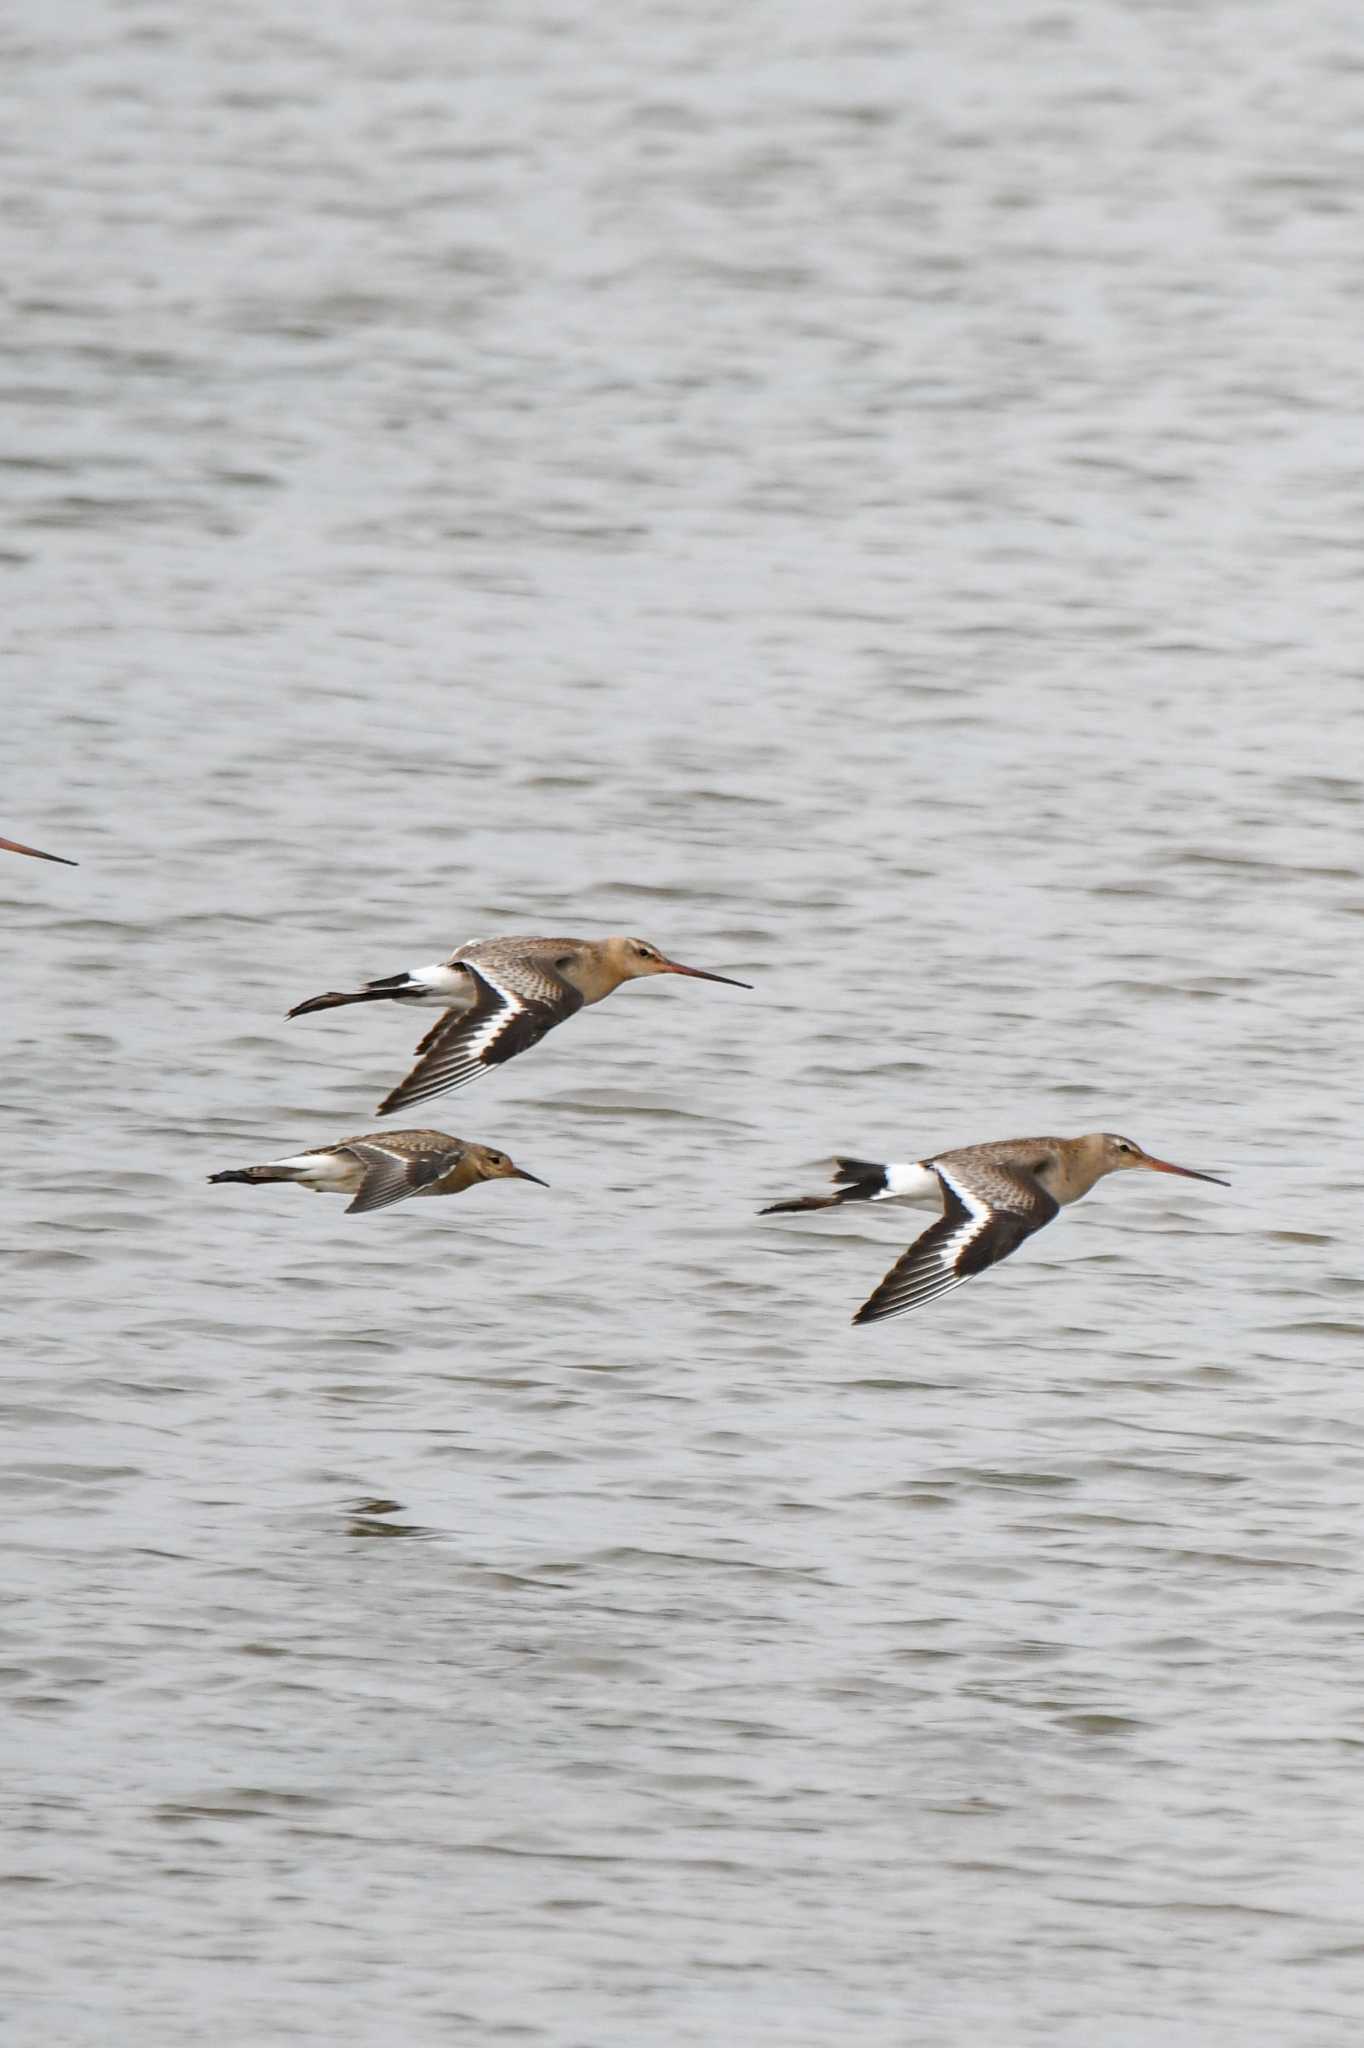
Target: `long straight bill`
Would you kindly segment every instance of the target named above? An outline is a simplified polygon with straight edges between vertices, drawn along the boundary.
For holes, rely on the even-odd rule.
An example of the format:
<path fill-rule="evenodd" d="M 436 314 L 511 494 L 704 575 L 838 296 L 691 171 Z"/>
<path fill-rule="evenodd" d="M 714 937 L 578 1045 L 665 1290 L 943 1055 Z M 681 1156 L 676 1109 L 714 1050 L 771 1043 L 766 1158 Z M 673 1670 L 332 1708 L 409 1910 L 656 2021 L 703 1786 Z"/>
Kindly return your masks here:
<path fill-rule="evenodd" d="M 1180 1166 L 1144 1154 L 1142 1163 L 1150 1169 L 1183 1177 L 1188 1177 L 1225 1186 L 1231 1185 L 1228 1181 L 1209 1173 Z"/>
<path fill-rule="evenodd" d="M 0 849 L 7 850 L 31 857 L 60 864 L 77 865 L 77 863 L 64 857 L 51 854 L 20 843 L 0 837 Z"/>

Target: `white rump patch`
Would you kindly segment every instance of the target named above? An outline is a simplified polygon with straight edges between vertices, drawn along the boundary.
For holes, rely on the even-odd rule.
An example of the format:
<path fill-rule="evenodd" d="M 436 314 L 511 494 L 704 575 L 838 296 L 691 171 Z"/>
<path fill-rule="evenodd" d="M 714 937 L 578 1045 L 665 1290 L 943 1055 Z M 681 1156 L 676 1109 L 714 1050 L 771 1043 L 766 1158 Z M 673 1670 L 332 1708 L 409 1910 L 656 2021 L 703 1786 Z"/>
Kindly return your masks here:
<path fill-rule="evenodd" d="M 443 1007 L 461 1009 L 471 1007 L 475 997 L 474 983 L 464 969 L 441 960 L 410 970 L 409 979 L 414 986 L 410 994 L 410 1000 L 436 1002 Z"/>
<path fill-rule="evenodd" d="M 885 1166 L 885 1188 L 871 1198 L 875 1201 L 892 1201 L 910 1204 L 922 1204 L 934 1207 L 941 1207 L 941 1189 L 937 1175 L 932 1169 L 918 1162 L 900 1163 L 891 1162 Z"/>
<path fill-rule="evenodd" d="M 271 1163 L 277 1167 L 296 1170 L 306 1184 L 320 1190 L 334 1188 L 343 1189 L 356 1175 L 358 1170 L 355 1160 L 337 1151 L 325 1151 L 291 1156 Z"/>

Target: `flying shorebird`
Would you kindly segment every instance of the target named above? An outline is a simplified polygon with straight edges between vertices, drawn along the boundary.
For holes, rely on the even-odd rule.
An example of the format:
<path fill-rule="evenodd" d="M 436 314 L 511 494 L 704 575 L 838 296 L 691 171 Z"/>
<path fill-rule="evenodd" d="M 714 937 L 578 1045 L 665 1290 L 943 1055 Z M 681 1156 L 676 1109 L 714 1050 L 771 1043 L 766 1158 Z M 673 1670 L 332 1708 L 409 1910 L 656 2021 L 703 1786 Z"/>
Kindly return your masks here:
<path fill-rule="evenodd" d="M 366 1134 L 284 1157 L 278 1161 L 209 1175 L 209 1183 L 246 1183 L 291 1182 L 321 1193 L 353 1194 L 346 1213 L 364 1213 L 410 1197 L 456 1194 L 481 1181 L 513 1177 L 548 1185 L 495 1149 L 437 1131 L 420 1129 Z"/>
<path fill-rule="evenodd" d="M 439 1005 L 447 1012 L 419 1042 L 417 1064 L 380 1104 L 377 1113 L 388 1114 L 457 1087 L 537 1044 L 552 1029 L 584 1007 L 597 1003 L 629 979 L 672 973 L 746 988 L 750 987 L 720 974 L 677 964 L 644 939 L 616 936 L 600 940 L 506 937 L 467 942 L 442 961 L 370 982 L 354 993 L 330 992 L 298 1004 L 287 1013 L 291 1018 L 338 1006 L 377 1001 Z"/>
<path fill-rule="evenodd" d="M 881 1164 L 843 1158 L 835 1160 L 837 1192 L 828 1196 L 809 1196 L 770 1204 L 761 1214 L 823 1209 L 849 1202 L 866 1200 L 941 1205 L 943 1214 L 900 1257 L 852 1320 L 861 1325 L 915 1309 L 1005 1259 L 1029 1237 L 1111 1172 L 1138 1167 L 1228 1185 L 1216 1176 L 1155 1159 L 1133 1141 L 1109 1132 L 1067 1139 L 1051 1137 L 998 1141 L 953 1149 L 918 1162 Z"/>
<path fill-rule="evenodd" d="M 0 837 L 0 849 L 7 850 L 54 863 L 73 865 L 79 864 L 62 856 L 53 855 L 20 843 Z"/>

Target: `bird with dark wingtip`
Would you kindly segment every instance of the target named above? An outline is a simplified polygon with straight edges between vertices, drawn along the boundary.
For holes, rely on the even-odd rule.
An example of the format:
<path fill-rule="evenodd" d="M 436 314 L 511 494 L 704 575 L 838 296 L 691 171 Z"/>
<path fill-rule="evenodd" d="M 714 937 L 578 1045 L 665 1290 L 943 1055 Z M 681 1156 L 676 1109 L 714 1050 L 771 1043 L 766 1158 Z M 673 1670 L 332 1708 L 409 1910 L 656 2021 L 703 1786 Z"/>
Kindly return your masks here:
<path fill-rule="evenodd" d="M 1156 1159 L 1135 1142 L 1108 1132 L 1068 1139 L 1051 1137 L 998 1141 L 953 1149 L 916 1162 L 881 1164 L 843 1158 L 835 1161 L 838 1191 L 831 1195 L 798 1197 L 768 1205 L 761 1214 L 822 1210 L 857 1200 L 941 1206 L 942 1214 L 904 1253 L 852 1319 L 861 1325 L 916 1309 L 998 1263 L 1110 1173 L 1137 1167 L 1228 1186 L 1219 1176 Z"/>
<path fill-rule="evenodd" d="M 417 1064 L 379 1105 L 378 1114 L 388 1114 L 456 1088 L 539 1043 L 549 1031 L 631 979 L 670 974 L 748 989 L 750 985 L 708 970 L 680 965 L 644 939 L 615 936 L 600 940 L 542 937 L 507 937 L 468 942 L 439 962 L 369 982 L 355 992 L 329 992 L 295 1005 L 287 1014 L 292 1018 L 346 1005 L 376 1002 L 440 1006 L 446 1013 L 419 1042 Z"/>

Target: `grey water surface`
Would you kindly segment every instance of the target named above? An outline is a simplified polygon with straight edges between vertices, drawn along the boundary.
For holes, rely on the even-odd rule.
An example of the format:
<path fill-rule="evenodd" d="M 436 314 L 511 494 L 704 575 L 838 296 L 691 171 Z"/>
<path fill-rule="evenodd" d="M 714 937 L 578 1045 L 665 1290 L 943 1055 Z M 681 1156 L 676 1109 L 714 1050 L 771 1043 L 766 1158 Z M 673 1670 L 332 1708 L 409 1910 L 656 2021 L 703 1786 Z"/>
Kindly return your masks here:
<path fill-rule="evenodd" d="M 387 8 L 60 0 L 9 22 L 2 55 L 4 832 L 81 862 L 3 861 L 3 1822 L 0 2006 L 14 2048 L 531 2043 L 553 2048 L 1334 2048 L 1364 2028 L 1364 1172 L 1360 1171 L 1364 482 L 1364 30 L 1355 7 L 988 0 L 983 5 L 396 0 Z M 504 1146 L 542 1178 L 359 1218 L 296 1190 L 206 1186 L 208 1173 L 372 1127 L 424 1017 L 375 1007 L 284 1022 L 290 1004 L 489 933 L 617 930 L 756 986 L 641 983 L 416 1120 Z M 820 1186 L 831 1151 L 900 1158 L 979 1138 L 1101 1128 L 1234 1183 L 1115 1178 L 996 1273 L 914 1317 L 854 1331 L 848 1318 L 922 1221 L 901 1211 L 758 1221 L 761 1202 Z"/>

